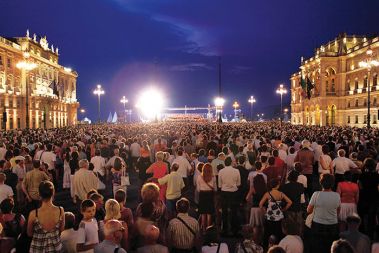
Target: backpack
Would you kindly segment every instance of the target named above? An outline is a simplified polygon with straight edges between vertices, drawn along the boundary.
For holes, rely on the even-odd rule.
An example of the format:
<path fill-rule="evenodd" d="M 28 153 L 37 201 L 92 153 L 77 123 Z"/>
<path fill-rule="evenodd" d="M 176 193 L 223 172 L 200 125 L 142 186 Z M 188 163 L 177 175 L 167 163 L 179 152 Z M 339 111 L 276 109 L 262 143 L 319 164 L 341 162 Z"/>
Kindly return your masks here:
<path fill-rule="evenodd" d="M 8 221 L 4 223 L 4 227 L 3 229 L 4 233 L 7 237 L 11 237 L 17 239 L 17 237 L 21 234 L 22 230 L 22 228 L 20 224 L 21 218 L 21 214 L 16 214 L 14 219 L 10 221 Z"/>

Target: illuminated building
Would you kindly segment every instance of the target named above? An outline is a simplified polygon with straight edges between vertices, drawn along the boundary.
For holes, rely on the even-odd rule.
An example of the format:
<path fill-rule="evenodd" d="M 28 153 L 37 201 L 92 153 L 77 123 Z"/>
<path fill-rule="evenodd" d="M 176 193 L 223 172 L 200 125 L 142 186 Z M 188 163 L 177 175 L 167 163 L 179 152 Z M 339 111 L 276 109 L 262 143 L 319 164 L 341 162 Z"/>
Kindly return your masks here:
<path fill-rule="evenodd" d="M 378 116 L 378 106 L 379 92 L 378 77 L 379 67 L 373 67 L 368 78 L 368 69 L 360 67 L 360 62 L 365 61 L 367 57 L 366 52 L 370 49 L 372 49 L 374 57 L 378 58 L 379 50 L 379 37 L 349 36 L 342 34 L 332 41 L 315 49 L 315 55 L 311 58 L 306 60 L 302 60 L 300 71 L 291 76 L 291 122 L 294 124 L 327 126 L 328 125 L 343 125 L 363 127 L 367 125 L 368 99 L 368 83 L 370 84 L 371 90 L 370 98 L 371 104 L 370 112 L 371 118 L 370 122 L 373 127 L 379 127 Z M 310 99 L 308 99 L 306 89 L 304 90 L 301 84 L 301 76 L 305 82 L 308 78 L 311 84 L 315 86 L 310 93 Z"/>
<path fill-rule="evenodd" d="M 0 37 L 0 95 L 1 129 L 4 129 L 4 124 L 6 124 L 6 129 L 22 129 L 28 127 L 26 122 L 29 121 L 29 128 L 53 128 L 74 125 L 77 123 L 77 109 L 79 105 L 76 98 L 76 83 L 78 75 L 76 72 L 69 68 L 59 65 L 59 49 L 49 45 L 46 37 L 29 36 L 28 30 L 25 37 L 8 38 Z M 31 63 L 33 67 L 29 68 L 24 66 Z M 30 111 L 27 115 L 27 107 Z M 3 117 L 6 116 L 6 122 Z"/>

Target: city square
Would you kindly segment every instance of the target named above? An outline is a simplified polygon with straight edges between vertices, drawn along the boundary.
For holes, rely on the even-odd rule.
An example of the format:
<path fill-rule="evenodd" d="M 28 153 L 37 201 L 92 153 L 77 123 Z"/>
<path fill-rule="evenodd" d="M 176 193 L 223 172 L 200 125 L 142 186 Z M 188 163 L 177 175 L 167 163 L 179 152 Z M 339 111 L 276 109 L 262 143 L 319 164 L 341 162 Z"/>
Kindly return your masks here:
<path fill-rule="evenodd" d="M 0 2 L 0 252 L 89 252 L 230 253 L 264 252 L 311 253 L 328 252 L 379 253 L 379 84 L 379 33 L 375 18 L 379 2 L 358 3 L 354 1 L 282 2 L 259 3 L 254 1 L 139 1 L 135 0 L 47 1 L 34 2 L 17 0 Z"/>

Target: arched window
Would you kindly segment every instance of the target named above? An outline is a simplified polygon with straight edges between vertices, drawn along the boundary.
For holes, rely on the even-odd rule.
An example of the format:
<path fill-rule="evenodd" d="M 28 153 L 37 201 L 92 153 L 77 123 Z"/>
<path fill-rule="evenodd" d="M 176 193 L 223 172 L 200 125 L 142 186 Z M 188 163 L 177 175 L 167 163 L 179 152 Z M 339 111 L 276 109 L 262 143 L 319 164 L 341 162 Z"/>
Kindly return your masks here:
<path fill-rule="evenodd" d="M 335 90 L 335 80 L 334 77 L 331 81 L 331 92 L 333 92 L 334 94 Z"/>
<path fill-rule="evenodd" d="M 366 75 L 364 78 L 363 88 L 367 88 L 368 84 L 368 78 Z"/>
<path fill-rule="evenodd" d="M 356 99 L 355 102 L 355 107 L 358 107 L 359 103 L 358 105 L 358 99 Z"/>
<path fill-rule="evenodd" d="M 373 77 L 373 86 L 377 86 L 377 84 L 378 74 L 374 74 Z"/>
<path fill-rule="evenodd" d="M 358 90 L 358 83 L 359 85 L 358 80 L 356 77 L 354 85 L 355 87 L 354 86 L 355 90 Z"/>
<path fill-rule="evenodd" d="M 350 91 L 350 80 L 347 80 L 345 88 L 346 92 Z"/>
<path fill-rule="evenodd" d="M 329 91 L 329 83 L 330 82 L 326 81 L 326 87 L 325 85 L 326 88 L 325 89 L 327 94 Z"/>

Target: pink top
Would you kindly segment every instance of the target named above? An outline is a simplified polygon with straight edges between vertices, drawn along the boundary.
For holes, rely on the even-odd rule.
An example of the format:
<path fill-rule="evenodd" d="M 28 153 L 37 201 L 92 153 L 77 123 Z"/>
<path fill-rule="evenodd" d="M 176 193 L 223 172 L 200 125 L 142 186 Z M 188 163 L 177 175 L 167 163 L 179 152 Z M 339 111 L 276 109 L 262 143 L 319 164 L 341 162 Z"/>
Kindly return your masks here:
<path fill-rule="evenodd" d="M 153 177 L 158 179 L 163 177 L 164 176 L 168 173 L 167 164 L 164 162 L 158 161 L 160 162 L 156 162 L 151 165 L 146 172 L 149 173 L 153 173 Z"/>
<path fill-rule="evenodd" d="M 357 184 L 352 182 L 340 182 L 338 185 L 337 191 L 340 195 L 341 199 L 341 203 L 357 203 L 358 201 L 358 197 L 359 189 Z"/>

